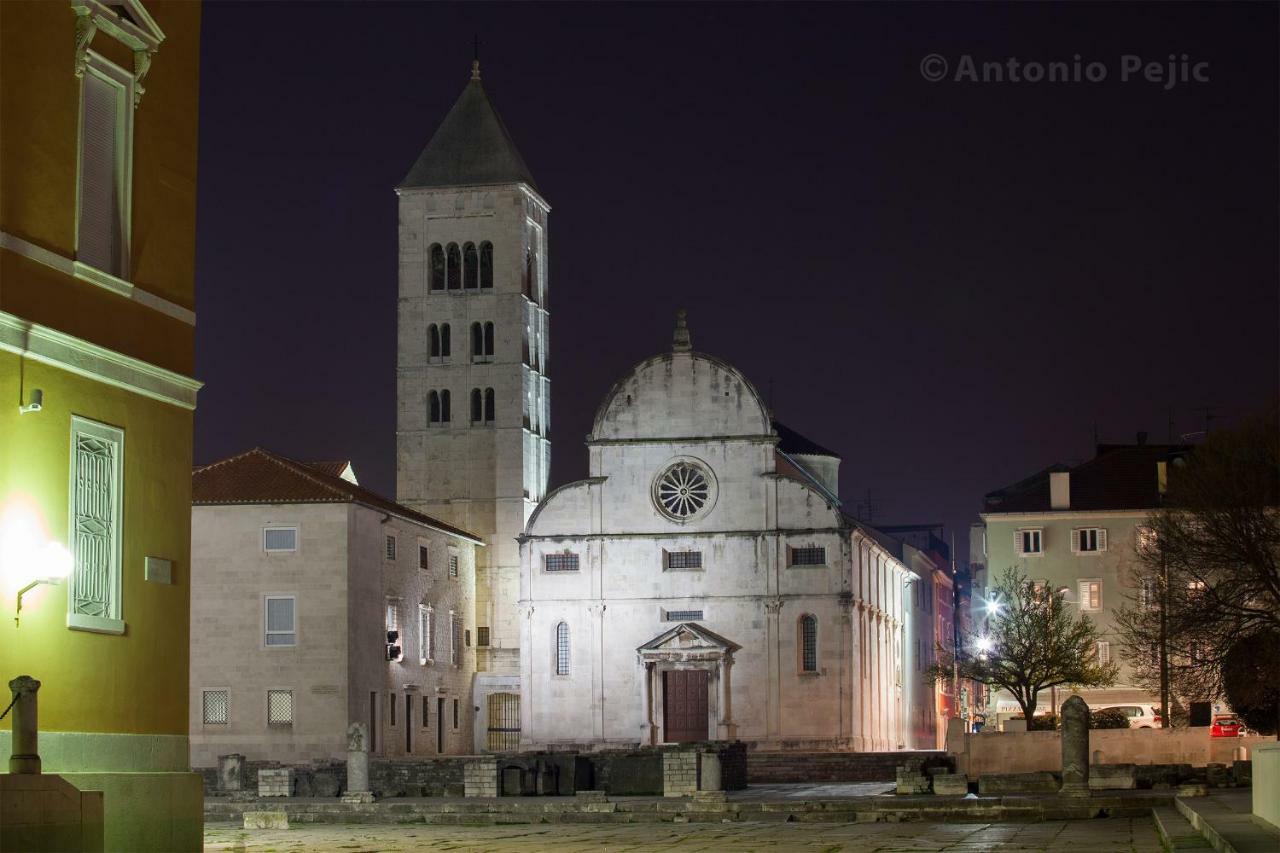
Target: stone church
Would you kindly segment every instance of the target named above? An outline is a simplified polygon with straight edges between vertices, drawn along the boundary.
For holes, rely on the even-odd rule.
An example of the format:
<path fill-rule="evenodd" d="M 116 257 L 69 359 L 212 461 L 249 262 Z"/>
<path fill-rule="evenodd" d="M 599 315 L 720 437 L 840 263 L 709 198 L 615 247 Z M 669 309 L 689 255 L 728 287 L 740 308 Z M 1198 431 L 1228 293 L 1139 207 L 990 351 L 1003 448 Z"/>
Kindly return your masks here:
<path fill-rule="evenodd" d="M 757 391 L 734 366 L 694 350 L 682 313 L 671 350 L 644 360 L 613 386 L 599 407 L 588 441 L 589 477 L 554 490 L 535 510 L 521 539 L 522 748 L 622 746 L 737 738 L 762 748 L 883 749 L 914 747 L 911 721 L 927 696 L 911 659 L 918 627 L 928 637 L 929 625 L 912 626 L 910 584 L 916 577 L 901 561 L 901 543 L 847 517 L 840 510 L 837 479 L 840 458 L 774 420 Z"/>

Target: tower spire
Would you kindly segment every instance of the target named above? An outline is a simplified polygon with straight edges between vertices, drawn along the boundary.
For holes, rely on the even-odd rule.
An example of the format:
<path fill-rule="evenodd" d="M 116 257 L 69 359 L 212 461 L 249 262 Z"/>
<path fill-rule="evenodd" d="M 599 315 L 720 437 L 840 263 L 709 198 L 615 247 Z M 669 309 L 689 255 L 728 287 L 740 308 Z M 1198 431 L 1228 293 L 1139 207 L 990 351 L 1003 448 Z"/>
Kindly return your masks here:
<path fill-rule="evenodd" d="M 682 308 L 677 311 L 676 325 L 673 340 L 673 351 L 678 352 L 689 352 L 692 348 L 691 343 L 691 339 L 686 320 L 687 314 L 686 310 Z"/>

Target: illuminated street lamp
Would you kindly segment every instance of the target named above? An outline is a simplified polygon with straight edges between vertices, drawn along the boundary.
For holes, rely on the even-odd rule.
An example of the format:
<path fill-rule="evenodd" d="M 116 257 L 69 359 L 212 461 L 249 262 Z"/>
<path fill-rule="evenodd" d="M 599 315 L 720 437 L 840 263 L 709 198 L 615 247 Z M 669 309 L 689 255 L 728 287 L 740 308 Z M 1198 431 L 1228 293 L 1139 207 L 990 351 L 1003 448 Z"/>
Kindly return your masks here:
<path fill-rule="evenodd" d="M 15 613 L 15 625 L 19 625 L 23 596 L 39 584 L 57 584 L 70 575 L 74 564 L 73 556 L 63 544 L 45 538 L 35 514 L 18 505 L 14 505 L 7 510 L 0 522 L 0 570 L 10 581 L 27 582 L 17 592 L 17 603 Z"/>

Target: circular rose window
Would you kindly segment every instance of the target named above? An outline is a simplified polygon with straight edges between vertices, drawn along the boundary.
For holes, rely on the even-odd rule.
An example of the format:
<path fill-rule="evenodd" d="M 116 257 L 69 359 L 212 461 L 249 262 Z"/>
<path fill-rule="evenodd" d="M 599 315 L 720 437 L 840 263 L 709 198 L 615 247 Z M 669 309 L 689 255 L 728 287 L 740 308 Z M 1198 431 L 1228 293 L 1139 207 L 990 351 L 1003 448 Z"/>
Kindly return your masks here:
<path fill-rule="evenodd" d="M 687 461 L 680 461 L 667 468 L 657 479 L 654 486 L 654 499 L 659 509 L 670 518 L 680 521 L 688 520 L 702 513 L 714 501 L 713 482 L 709 472 L 700 465 Z"/>

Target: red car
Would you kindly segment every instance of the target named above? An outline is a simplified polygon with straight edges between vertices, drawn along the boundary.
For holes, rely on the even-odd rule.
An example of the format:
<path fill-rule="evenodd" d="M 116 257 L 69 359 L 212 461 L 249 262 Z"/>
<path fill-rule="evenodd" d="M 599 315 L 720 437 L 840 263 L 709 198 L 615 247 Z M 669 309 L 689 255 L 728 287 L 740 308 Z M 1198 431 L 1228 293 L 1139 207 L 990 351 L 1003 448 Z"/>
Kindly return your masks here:
<path fill-rule="evenodd" d="M 1211 728 L 1211 737 L 1215 738 L 1224 737 L 1239 737 L 1243 726 L 1241 722 L 1231 717 L 1218 717 L 1213 720 Z"/>

